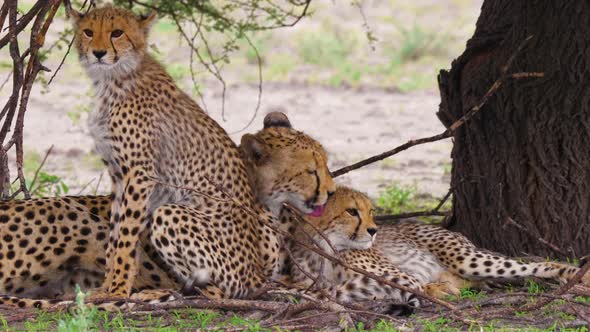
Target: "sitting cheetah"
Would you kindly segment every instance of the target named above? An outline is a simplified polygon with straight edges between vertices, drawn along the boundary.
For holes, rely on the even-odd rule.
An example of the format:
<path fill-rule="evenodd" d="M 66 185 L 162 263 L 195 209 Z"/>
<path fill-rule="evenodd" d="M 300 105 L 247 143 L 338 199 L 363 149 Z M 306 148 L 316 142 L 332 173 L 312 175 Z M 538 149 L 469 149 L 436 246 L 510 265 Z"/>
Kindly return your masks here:
<path fill-rule="evenodd" d="M 316 228 L 322 231 L 335 249 L 348 264 L 387 277 L 401 285 L 416 289 L 423 287 L 427 293 L 438 297 L 458 293 L 460 287 L 473 285 L 475 281 L 497 278 L 509 278 L 536 277 L 556 279 L 562 282 L 569 280 L 580 269 L 570 265 L 550 262 L 536 263 L 525 263 L 477 248 L 462 235 L 433 225 L 424 224 L 417 221 L 406 221 L 399 224 L 380 226 L 378 233 L 372 218 L 372 205 L 368 197 L 356 191 L 343 187 L 338 187 L 335 194 L 328 201 L 324 214 L 320 217 L 305 216 L 310 225 L 296 224 L 295 239 L 316 243 L 325 250 L 331 252 L 330 247 L 322 236 L 315 231 Z M 409 298 L 390 288 L 330 262 L 312 251 L 292 243 L 290 247 L 295 261 L 291 266 L 293 282 L 311 286 L 313 281 L 310 276 L 324 275 L 325 283 L 335 285 L 337 298 L 352 301 L 375 299 L 391 299 L 404 300 Z M 584 276 L 583 282 L 590 285 L 590 273 Z"/>
<path fill-rule="evenodd" d="M 38 246 L 32 242 L 23 247 L 12 248 L 15 257 L 25 261 L 9 273 L 24 277 L 0 279 L 0 287 L 6 294 L 45 297 L 50 284 L 53 291 L 70 292 L 73 288 L 66 284 L 84 281 L 81 285 L 83 289 L 89 289 L 89 280 L 102 281 L 104 277 L 104 265 L 107 242 L 106 237 L 110 200 L 101 196 L 36 199 L 21 201 L 9 201 L 0 206 L 0 220 L 7 220 L 6 224 L 0 224 L 0 236 L 10 235 L 18 239 L 48 233 L 56 239 L 43 242 Z M 235 235 L 245 238 L 238 243 L 233 236 L 209 236 L 208 227 L 217 223 L 226 224 L 226 220 L 212 220 L 208 223 L 186 225 L 189 216 L 164 212 L 156 215 L 153 236 L 142 242 L 148 254 L 141 256 L 140 273 L 134 287 L 139 290 L 155 288 L 170 288 L 179 290 L 186 283 L 192 284 L 192 273 L 202 270 L 205 265 L 212 265 L 211 272 L 207 272 L 211 284 L 215 284 L 222 292 L 221 296 L 240 296 L 222 285 L 234 274 L 243 273 L 244 265 L 239 263 L 247 255 L 260 256 L 266 278 L 278 273 L 276 249 L 272 235 L 265 232 L 266 226 L 253 225 L 253 232 L 244 232 Z M 254 135 L 245 134 L 239 151 L 245 161 L 247 172 L 257 198 L 272 212 L 279 214 L 283 202 L 300 207 L 304 213 L 318 214 L 317 207 L 312 210 L 318 192 L 326 192 L 325 196 L 332 194 L 335 188 L 326 165 L 326 154 L 322 146 L 304 133 L 294 130 L 286 116 L 280 113 L 270 113 L 265 117 L 263 130 Z M 186 251 L 187 258 L 197 252 L 196 263 L 192 263 L 183 279 L 170 278 L 151 260 L 156 252 L 151 244 L 158 246 L 165 253 L 182 250 Z M 6 256 L 8 248 L 0 247 L 0 264 L 10 264 L 15 258 Z M 48 264 L 27 257 L 26 252 L 32 251 L 43 253 Z M 9 304 L 28 306 L 26 299 L 5 297 L 4 301 Z M 21 229 L 13 229 L 13 222 L 22 221 L 21 226 L 31 230 L 23 234 Z M 42 306 L 49 303 L 45 301 L 32 301 L 33 305 Z M 228 222 L 222 229 L 233 230 Z M 195 226 L 200 229 L 199 234 L 193 234 Z M 199 264 L 198 268 L 191 269 L 195 264 Z M 76 242 L 76 247 L 67 245 Z M 30 275 L 39 276 L 31 280 Z M 179 259 L 173 252 L 172 257 Z M 54 251 L 59 248 L 59 255 Z"/>
<path fill-rule="evenodd" d="M 155 20 L 155 14 L 140 18 L 127 10 L 110 6 L 95 9 L 86 14 L 71 12 L 75 22 L 75 44 L 81 63 L 92 80 L 96 91 L 96 107 L 89 117 L 89 128 L 99 153 L 107 165 L 112 183 L 111 230 L 107 252 L 107 272 L 102 292 L 95 292 L 95 297 L 129 297 L 139 270 L 138 244 L 144 231 L 150 232 L 157 249 L 161 250 L 170 271 L 185 278 L 192 278 L 194 264 L 220 266 L 219 260 L 225 260 L 222 266 L 237 272 L 218 275 L 228 286 L 222 293 L 227 297 L 243 296 L 250 289 L 260 285 L 263 265 L 250 241 L 258 237 L 271 240 L 270 229 L 259 229 L 258 215 L 266 215 L 255 197 L 238 149 L 224 130 L 178 87 L 162 66 L 147 51 L 147 37 L 149 29 Z M 328 191 L 319 189 L 300 205 L 304 212 L 309 212 L 324 204 Z M 323 166 L 316 163 L 322 160 L 320 155 L 305 175 L 317 183 Z M 201 243 L 198 251 L 191 250 L 178 237 L 200 232 L 193 241 Z M 222 235 L 227 242 L 204 246 L 202 240 L 219 239 Z M 191 262 L 176 256 L 194 254 L 196 258 Z M 217 257 L 207 260 L 203 255 L 215 250 Z M 217 189 L 223 187 L 232 200 L 226 198 Z M 242 208 L 254 211 L 254 215 L 246 214 Z M 301 199 L 286 196 L 277 199 Z"/>

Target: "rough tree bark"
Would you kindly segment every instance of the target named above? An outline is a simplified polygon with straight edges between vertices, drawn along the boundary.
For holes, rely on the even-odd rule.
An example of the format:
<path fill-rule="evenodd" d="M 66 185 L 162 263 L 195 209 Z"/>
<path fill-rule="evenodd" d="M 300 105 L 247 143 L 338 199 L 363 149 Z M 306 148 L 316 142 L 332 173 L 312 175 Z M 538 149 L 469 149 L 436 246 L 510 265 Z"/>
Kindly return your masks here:
<path fill-rule="evenodd" d="M 485 0 L 474 35 L 468 42 L 465 52 L 452 63 L 451 71 L 441 71 L 439 78 L 441 105 L 437 114 L 442 123 L 448 126 L 473 106 L 499 76 L 503 65 L 528 36 L 534 36 L 515 59 L 510 72 L 545 72 L 543 79 L 508 81 L 472 120 L 455 133 L 452 159 L 453 217 L 450 228 L 461 232 L 478 244 L 489 249 L 513 255 L 527 254 L 578 257 L 590 254 L 590 1 Z M 563 251 L 551 249 L 537 238 L 556 245 Z M 509 222 L 510 218 L 523 227 L 519 229 Z"/>

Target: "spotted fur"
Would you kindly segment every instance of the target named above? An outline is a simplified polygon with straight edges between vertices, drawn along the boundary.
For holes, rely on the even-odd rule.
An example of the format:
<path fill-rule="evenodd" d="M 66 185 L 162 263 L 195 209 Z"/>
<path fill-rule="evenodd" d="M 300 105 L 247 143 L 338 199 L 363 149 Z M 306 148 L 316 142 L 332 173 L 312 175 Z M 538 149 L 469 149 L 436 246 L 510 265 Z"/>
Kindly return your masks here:
<path fill-rule="evenodd" d="M 377 227 L 373 220 L 373 210 L 370 200 L 361 193 L 345 187 L 338 187 L 334 195 L 328 200 L 324 214 L 320 217 L 305 217 L 309 224 L 304 224 L 293 222 L 295 226 L 295 239 L 318 247 L 331 254 L 338 253 L 348 265 L 368 271 L 387 279 L 392 282 L 417 290 L 423 291 L 422 285 L 418 279 L 400 269 L 389 261 L 378 250 L 371 248 L 377 232 Z M 409 304 L 415 307 L 420 304 L 414 294 L 402 291 L 391 286 L 383 285 L 372 279 L 330 261 L 310 250 L 293 242 L 289 245 L 293 255 L 293 262 L 291 266 L 292 282 L 300 287 L 310 286 L 315 282 L 319 288 L 333 290 L 338 300 L 347 302 L 380 299 L 386 299 Z M 318 276 L 322 276 L 320 283 L 316 280 Z M 319 235 L 316 229 L 322 232 L 324 236 Z M 286 214 L 285 219 L 294 218 Z"/>
<path fill-rule="evenodd" d="M 184 206 L 168 204 L 156 210 L 151 232 L 143 232 L 140 261 L 140 273 L 133 286 L 139 293 L 133 297 L 152 303 L 159 301 L 164 297 L 153 288 L 185 289 L 189 291 L 193 288 L 210 297 L 241 297 L 256 289 L 259 285 L 236 282 L 242 278 L 261 282 L 278 274 L 280 267 L 277 257 L 280 238 L 261 223 L 247 223 L 251 218 L 246 210 L 236 208 L 237 219 L 232 220 Z M 49 232 L 55 238 L 50 245 L 40 247 L 33 243 L 25 247 L 0 247 L 0 249 L 12 250 L 26 262 L 11 274 L 23 274 L 23 278 L 0 279 L 0 286 L 8 296 L 2 300 L 9 304 L 34 306 L 58 305 L 51 301 L 35 301 L 13 296 L 44 297 L 72 293 L 74 283 L 78 283 L 85 289 L 93 288 L 104 279 L 106 249 L 108 245 L 109 210 L 111 202 L 107 196 L 34 199 L 26 201 L 9 201 L 0 205 L 0 221 L 7 221 L 6 225 L 0 224 L 0 237 L 16 231 L 15 237 L 24 238 L 28 235 Z M 293 206 L 306 205 L 310 202 L 324 202 L 335 189 L 326 164 L 327 157 L 323 147 L 308 136 L 292 128 L 283 114 L 271 113 L 265 117 L 265 128 L 256 134 L 245 136 L 239 154 L 244 158 L 249 178 L 258 197 L 272 206 L 287 203 Z M 30 250 L 43 252 L 49 265 L 38 264 L 25 254 Z M 257 183 L 254 178 L 263 174 L 273 189 L 267 192 L 267 183 Z M 11 262 L 2 251 L 0 263 L 8 266 Z M 281 126 L 267 123 L 276 117 L 283 118 Z M 278 162 L 291 153 L 294 157 L 286 163 Z M 12 229 L 15 222 L 28 229 L 23 235 L 23 228 Z M 68 248 L 57 256 L 54 248 Z M 90 230 L 79 230 L 79 225 L 89 225 Z M 17 288 L 37 291 L 13 292 Z M 269 176 L 269 174 L 290 174 L 290 176 Z M 58 293 L 50 294 L 41 290 L 54 290 Z M 259 266 L 243 264 L 256 261 Z M 88 257 L 81 255 L 79 251 L 88 252 Z M 77 248 L 68 243 L 75 243 L 84 250 Z M 30 217 L 30 223 L 20 221 Z M 167 266 L 177 266 L 174 271 Z M 31 275 L 40 276 L 31 280 Z M 66 302 L 59 305 L 70 305 Z"/>
<path fill-rule="evenodd" d="M 128 297 L 138 275 L 140 264 L 137 248 L 143 231 L 150 233 L 152 241 L 173 274 L 187 283 L 193 273 L 187 273 L 188 262 L 167 255 L 169 249 L 183 244 L 161 240 L 160 230 L 171 233 L 180 223 L 165 221 L 166 218 L 179 218 L 185 230 L 204 225 L 210 233 L 205 240 L 227 234 L 238 240 L 259 235 L 271 238 L 269 229 L 261 230 L 257 218 L 266 214 L 255 198 L 238 150 L 225 131 L 177 86 L 162 66 L 148 54 L 146 46 L 149 28 L 155 20 L 155 14 L 140 18 L 127 10 L 110 6 L 92 10 L 87 15 L 75 14 L 75 45 L 83 66 L 92 80 L 96 91 L 95 108 L 89 118 L 89 127 L 98 151 L 107 165 L 111 179 L 113 196 L 110 221 L 112 226 L 107 253 L 107 273 L 102 292 L 95 292 L 96 297 L 109 296 Z M 205 265 L 213 265 L 218 271 L 249 270 L 242 274 L 227 273 L 224 277 L 229 288 L 221 293 L 229 297 L 242 296 L 250 290 L 261 286 L 264 274 L 262 259 L 250 244 L 248 253 L 240 260 L 238 265 L 208 261 Z M 194 252 L 215 250 L 219 247 L 200 243 Z M 222 186 L 232 198 L 240 203 L 224 198 L 217 186 Z M 245 214 L 237 204 L 253 211 L 253 215 Z M 199 269 L 203 263 L 197 259 L 195 268 Z M 181 234 L 179 228 L 174 234 Z"/>
<path fill-rule="evenodd" d="M 350 265 L 362 268 L 373 273 L 386 276 L 395 275 L 394 281 L 412 288 L 425 290 L 428 294 L 439 297 L 458 293 L 460 288 L 468 286 L 479 286 L 481 281 L 496 279 L 511 279 L 527 277 L 538 277 L 558 280 L 563 283 L 569 280 L 578 272 L 580 268 L 567 264 L 552 262 L 523 262 L 478 248 L 462 235 L 435 226 L 407 220 L 394 225 L 382 225 L 373 237 L 364 236 L 371 239 L 370 250 L 357 239 L 358 233 L 376 226 L 372 222 L 372 205 L 369 199 L 364 195 L 346 188 L 339 187 L 334 196 L 327 202 L 325 215 L 320 218 L 305 217 L 308 222 L 324 232 L 345 261 Z M 387 288 L 344 268 L 330 263 L 312 251 L 291 242 L 290 247 L 294 257 L 294 262 L 291 266 L 293 282 L 309 285 L 314 281 L 309 276 L 324 275 L 325 286 L 336 285 L 338 299 L 357 301 L 363 299 L 384 298 L 402 300 L 407 299 Z M 308 226 L 292 224 L 298 239 L 317 244 L 328 252 L 332 251 L 324 239 Z M 584 276 L 583 282 L 590 286 L 590 273 Z M 284 222 L 288 223 L 293 218 L 289 215 L 283 215 Z"/>

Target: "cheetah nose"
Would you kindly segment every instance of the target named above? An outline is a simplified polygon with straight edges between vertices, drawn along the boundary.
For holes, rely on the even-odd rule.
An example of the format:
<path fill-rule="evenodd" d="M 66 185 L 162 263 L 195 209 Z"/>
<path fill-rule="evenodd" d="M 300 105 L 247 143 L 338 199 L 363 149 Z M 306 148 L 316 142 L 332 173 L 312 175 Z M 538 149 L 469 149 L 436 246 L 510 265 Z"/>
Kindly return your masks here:
<path fill-rule="evenodd" d="M 376 228 L 368 228 L 367 231 L 371 236 L 374 236 L 377 232 L 378 229 Z"/>
<path fill-rule="evenodd" d="M 94 54 L 96 58 L 100 60 L 104 55 L 106 55 L 107 52 L 104 50 L 94 50 L 93 53 Z"/>

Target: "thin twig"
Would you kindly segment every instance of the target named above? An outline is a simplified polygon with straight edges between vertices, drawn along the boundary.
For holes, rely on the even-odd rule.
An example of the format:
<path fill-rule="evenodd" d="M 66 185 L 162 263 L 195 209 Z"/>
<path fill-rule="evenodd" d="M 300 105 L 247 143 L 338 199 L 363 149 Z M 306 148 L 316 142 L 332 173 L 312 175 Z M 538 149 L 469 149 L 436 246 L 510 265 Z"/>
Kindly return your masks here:
<path fill-rule="evenodd" d="M 49 86 L 60 71 L 65 62 L 65 61 L 71 50 L 71 48 L 75 40 L 75 36 L 73 36 L 69 43 L 65 53 L 62 58 L 58 66 L 50 78 L 47 84 Z M 69 14 L 72 9 L 70 1 L 64 1 L 64 2 L 66 9 L 66 13 L 68 13 Z M 86 14 L 92 7 L 93 2 L 94 4 L 94 0 L 90 0 L 90 4 L 86 10 Z M 82 5 L 80 9 L 84 9 L 88 1 L 89 0 L 85 0 Z"/>
<path fill-rule="evenodd" d="M 100 184 L 101 184 L 104 172 L 105 171 L 101 171 L 101 172 L 98 179 L 94 192 L 94 195 L 97 195 L 97 193 L 99 190 Z"/>
<path fill-rule="evenodd" d="M 258 83 L 258 89 L 257 104 L 253 114 L 249 121 L 245 126 L 238 130 L 230 133 L 230 135 L 239 133 L 251 126 L 255 119 L 257 115 L 261 105 L 262 97 L 262 91 L 263 93 L 262 86 L 263 82 L 262 65 L 262 59 L 257 48 L 252 42 L 250 38 L 246 35 L 243 36 L 249 45 L 254 51 L 257 59 L 258 73 L 259 78 Z"/>
<path fill-rule="evenodd" d="M 33 191 L 32 188 L 33 188 L 35 184 L 39 174 L 49 156 L 53 149 L 54 145 L 51 145 L 49 149 L 46 152 L 44 157 L 41 162 L 39 166 L 36 170 L 34 174 L 34 176 L 31 182 L 29 190 Z"/>
<path fill-rule="evenodd" d="M 510 225 L 517 228 L 536 240 L 550 249 L 563 256 L 566 257 L 568 256 L 567 253 L 554 244 L 546 240 L 540 236 L 536 235 L 530 230 L 526 228 L 512 219 L 511 217 L 507 217 L 505 225 Z"/>
<path fill-rule="evenodd" d="M 557 296 L 561 295 L 565 293 L 570 289 L 581 281 L 584 276 L 590 269 L 590 262 L 588 262 L 578 270 L 578 271 L 567 283 L 555 290 L 552 294 Z M 519 308 L 519 311 L 524 312 L 528 312 L 536 310 L 543 307 L 548 304 L 554 301 L 557 297 L 547 297 L 544 299 L 540 300 L 535 303 L 523 306 Z M 497 312 L 492 315 L 495 316 L 500 316 L 508 314 L 513 312 L 513 308 L 509 308 Z"/>

